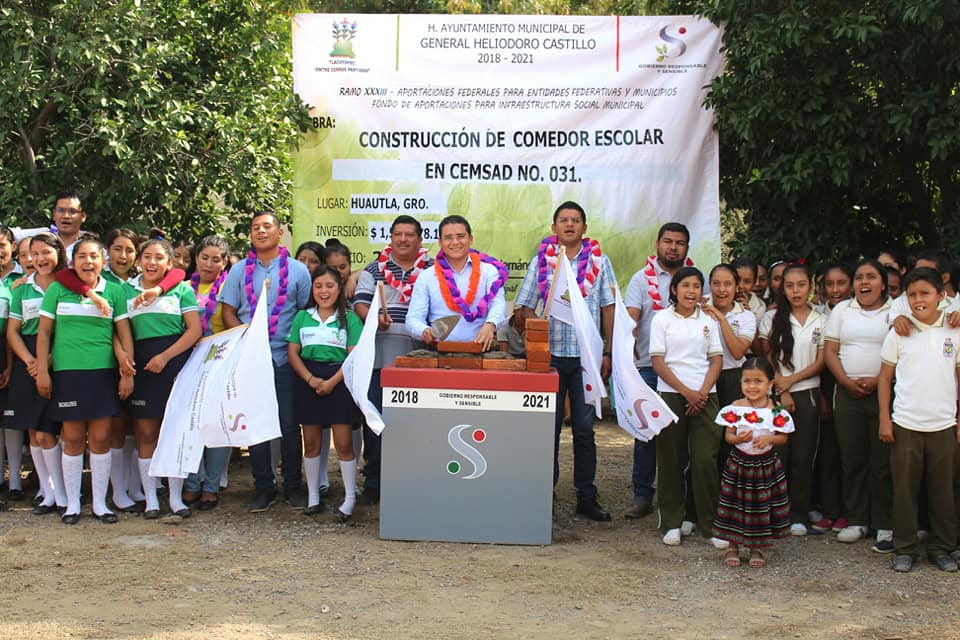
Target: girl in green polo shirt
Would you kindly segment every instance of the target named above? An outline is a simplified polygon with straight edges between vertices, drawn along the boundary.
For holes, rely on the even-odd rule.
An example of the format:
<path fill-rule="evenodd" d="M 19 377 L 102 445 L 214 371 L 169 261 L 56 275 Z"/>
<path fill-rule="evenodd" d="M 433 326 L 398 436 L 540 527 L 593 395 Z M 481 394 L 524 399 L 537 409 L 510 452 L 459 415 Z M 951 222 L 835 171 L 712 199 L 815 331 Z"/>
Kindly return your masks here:
<path fill-rule="evenodd" d="M 109 315 L 105 315 L 89 300 L 54 282 L 48 287 L 41 304 L 37 340 L 37 389 L 40 394 L 52 400 L 53 419 L 62 421 L 61 438 L 63 445 L 62 463 L 68 508 L 61 519 L 67 524 L 75 524 L 80 518 L 80 491 L 85 443 L 89 444 L 92 487 L 92 508 L 94 516 L 104 523 L 115 523 L 118 517 L 106 506 L 106 495 L 110 477 L 111 458 L 109 443 L 111 417 L 118 412 L 118 368 L 113 346 L 114 332 L 119 339 L 121 348 L 127 353 L 133 353 L 133 343 L 123 290 L 100 276 L 104 263 L 102 244 L 93 237 L 82 237 L 74 246 L 73 268 L 79 278 L 110 303 Z M 133 387 L 133 377 L 120 370 L 119 396 L 126 399 Z M 48 371 L 52 359 L 53 379 Z"/>
<path fill-rule="evenodd" d="M 38 394 L 35 379 L 37 363 L 35 355 L 41 303 L 45 292 L 54 280 L 56 271 L 66 268 L 67 261 L 64 248 L 59 238 L 51 233 L 41 233 L 31 238 L 29 249 L 34 255 L 33 262 L 39 267 L 13 293 L 6 333 L 7 343 L 14 357 L 9 386 L 10 399 L 4 411 L 4 428 L 19 433 L 28 430 L 31 455 L 38 475 L 43 500 L 34 509 L 35 514 L 44 515 L 67 507 L 61 464 L 62 450 L 58 439 L 59 425 L 51 420 L 49 401 Z"/>
<path fill-rule="evenodd" d="M 148 473 L 159 435 L 162 419 L 174 380 L 188 358 L 190 350 L 201 337 L 201 327 L 195 295 L 189 283 L 181 282 L 149 304 L 137 306 L 135 302 L 144 290 L 159 285 L 173 264 L 173 249 L 167 240 L 154 239 L 142 244 L 140 251 L 141 274 L 124 284 L 128 311 L 134 339 L 134 360 L 140 367 L 136 377 L 136 384 L 129 400 L 128 414 L 134 419 L 138 452 L 138 461 L 143 490 L 146 497 L 145 518 L 156 519 L 160 513 L 157 492 L 158 479 Z M 179 517 L 190 517 L 191 511 L 182 501 L 183 478 L 169 478 L 169 501 L 171 512 Z"/>
<path fill-rule="evenodd" d="M 13 254 L 14 238 L 12 231 L 7 227 L 0 225 L 0 382 L 9 381 L 11 363 L 7 357 L 7 349 L 2 343 L 10 305 L 11 295 L 8 278 L 13 272 L 16 263 L 12 259 Z M 14 500 L 23 500 L 23 493 L 20 475 L 22 445 L 23 441 L 22 430 L 5 430 L 0 427 L 0 472 L 2 472 L 5 448 L 8 456 L 10 474 L 8 487 L 8 496 Z M 0 411 L 7 406 L 7 384 L 0 384 Z M 0 510 L 4 509 L 1 502 L 0 504 Z"/>
<path fill-rule="evenodd" d="M 345 490 L 345 500 L 336 513 L 340 522 L 350 519 L 356 500 L 356 475 L 357 465 L 351 435 L 352 425 L 360 423 L 360 413 L 344 383 L 341 365 L 358 340 L 362 329 L 362 322 L 354 312 L 349 310 L 341 276 L 335 268 L 325 265 L 313 272 L 311 306 L 298 312 L 293 321 L 288 340 L 288 353 L 291 366 L 300 379 L 295 391 L 295 417 L 302 427 L 304 447 L 303 457 L 309 493 L 305 515 L 319 514 L 324 508 L 320 498 L 320 457 L 322 425 L 331 424 Z"/>

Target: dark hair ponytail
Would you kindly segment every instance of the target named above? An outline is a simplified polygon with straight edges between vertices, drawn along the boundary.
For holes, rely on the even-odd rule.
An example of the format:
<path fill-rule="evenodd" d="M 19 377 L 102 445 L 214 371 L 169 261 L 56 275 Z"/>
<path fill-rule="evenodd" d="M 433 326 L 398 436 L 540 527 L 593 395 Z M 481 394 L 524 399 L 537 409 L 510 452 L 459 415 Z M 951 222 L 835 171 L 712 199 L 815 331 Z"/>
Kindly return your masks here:
<path fill-rule="evenodd" d="M 792 311 L 791 306 L 784 292 L 782 284 L 780 290 L 776 296 L 776 309 L 771 324 L 771 329 L 768 339 L 770 346 L 770 354 L 771 360 L 792 370 L 793 366 L 792 357 L 795 344 L 790 319 Z M 801 271 L 810 280 L 810 271 L 806 264 L 791 263 L 784 270 L 782 274 L 783 279 L 790 271 Z"/>
<path fill-rule="evenodd" d="M 348 306 L 345 293 L 343 280 L 339 272 L 336 268 L 326 265 L 321 265 L 311 273 L 311 291 L 309 308 L 318 306 L 312 292 L 313 282 L 319 277 L 325 275 L 329 275 L 334 279 L 338 286 L 338 293 L 335 305 L 337 316 L 338 327 L 343 329 L 347 335 L 349 340 L 349 328 L 347 322 L 347 312 Z"/>

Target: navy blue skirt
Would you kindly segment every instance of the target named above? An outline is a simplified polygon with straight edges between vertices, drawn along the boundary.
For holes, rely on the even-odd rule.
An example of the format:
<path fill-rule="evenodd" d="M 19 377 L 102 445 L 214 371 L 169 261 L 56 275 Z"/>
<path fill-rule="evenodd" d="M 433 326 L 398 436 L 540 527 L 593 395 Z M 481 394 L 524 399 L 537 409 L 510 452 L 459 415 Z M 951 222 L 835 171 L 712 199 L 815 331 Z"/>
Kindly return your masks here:
<path fill-rule="evenodd" d="M 359 424 L 362 415 L 342 380 L 335 388 L 330 395 L 320 396 L 304 381 L 298 377 L 295 389 L 295 416 L 298 423 L 304 425 Z M 342 362 L 320 362 L 309 360 L 304 360 L 305 365 L 314 377 L 328 379 L 340 369 Z"/>
<path fill-rule="evenodd" d="M 160 373 L 152 373 L 144 369 L 149 360 L 166 349 L 180 338 L 179 334 L 135 341 L 134 354 L 137 370 L 134 380 L 134 389 L 127 402 L 129 418 L 138 419 L 162 419 L 171 390 L 175 379 L 189 357 L 191 350 L 187 350 L 169 361 Z"/>
<path fill-rule="evenodd" d="M 14 354 L 10 382 L 3 412 L 3 428 L 23 431 L 29 429 L 49 433 L 59 434 L 60 425 L 52 421 L 50 413 L 50 401 L 37 393 L 36 381 L 27 371 L 26 364 Z M 21 337 L 31 354 L 36 354 L 36 335 Z"/>
<path fill-rule="evenodd" d="M 116 368 L 88 370 L 66 370 L 53 372 L 52 419 L 62 422 L 73 421 L 85 421 L 118 415 L 119 409 L 118 383 L 120 377 Z"/>

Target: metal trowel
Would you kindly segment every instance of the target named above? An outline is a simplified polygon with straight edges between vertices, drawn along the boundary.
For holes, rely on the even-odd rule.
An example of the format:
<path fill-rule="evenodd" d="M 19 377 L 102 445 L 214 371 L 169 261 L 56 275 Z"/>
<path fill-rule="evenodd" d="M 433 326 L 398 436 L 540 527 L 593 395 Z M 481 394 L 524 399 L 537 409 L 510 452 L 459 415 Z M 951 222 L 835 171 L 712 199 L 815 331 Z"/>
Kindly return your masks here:
<path fill-rule="evenodd" d="M 442 317 L 434 320 L 430 325 L 433 334 L 437 341 L 441 341 L 446 339 L 457 325 L 461 319 L 461 315 L 449 315 L 451 316 Z"/>

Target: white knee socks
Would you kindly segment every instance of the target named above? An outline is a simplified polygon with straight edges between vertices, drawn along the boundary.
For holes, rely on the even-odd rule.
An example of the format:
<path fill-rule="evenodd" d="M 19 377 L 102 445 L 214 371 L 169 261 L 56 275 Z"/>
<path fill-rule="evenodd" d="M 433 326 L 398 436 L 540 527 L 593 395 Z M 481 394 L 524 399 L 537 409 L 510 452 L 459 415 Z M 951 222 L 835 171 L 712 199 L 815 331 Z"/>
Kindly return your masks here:
<path fill-rule="evenodd" d="M 339 508 L 341 512 L 347 515 L 352 515 L 356 500 L 356 483 L 357 463 L 356 456 L 354 459 L 349 461 L 340 460 L 340 469 L 345 491 L 345 498 L 343 503 Z"/>
<path fill-rule="evenodd" d="M 31 457 L 38 477 L 38 480 L 43 499 L 41 506 L 48 507 L 52 507 L 55 503 L 55 495 L 52 486 L 50 482 L 50 478 L 46 463 L 43 456 L 43 449 L 39 446 L 31 445 L 30 448 Z"/>
<path fill-rule="evenodd" d="M 110 509 L 106 506 L 106 498 L 110 480 L 111 454 L 109 451 L 101 454 L 90 453 L 91 484 L 92 490 L 92 508 L 94 515 L 99 516 L 110 513 Z"/>
<path fill-rule="evenodd" d="M 80 514 L 80 499 L 83 465 L 83 455 L 69 455 L 63 452 L 62 457 L 62 466 L 67 502 L 66 515 Z"/>
<path fill-rule="evenodd" d="M 175 514 L 187 508 L 182 499 L 182 495 L 184 482 L 184 478 L 168 477 L 168 487 L 169 493 L 168 502 L 171 512 Z"/>
<path fill-rule="evenodd" d="M 319 458 L 319 471 L 318 475 L 320 487 L 329 487 L 328 466 L 331 441 L 331 428 L 321 429 L 321 448 Z"/>
<path fill-rule="evenodd" d="M 138 458 L 138 466 L 140 473 L 140 477 L 146 502 L 145 511 L 159 511 L 159 503 L 157 495 L 157 478 L 150 476 L 149 469 L 152 458 Z"/>
<path fill-rule="evenodd" d="M 68 503 L 63 472 L 62 459 L 62 446 L 60 442 L 52 448 L 42 450 L 43 458 L 46 464 L 46 468 L 49 474 L 49 478 L 55 500 L 58 507 L 67 507 Z"/>
<path fill-rule="evenodd" d="M 110 451 L 111 458 L 110 479 L 112 487 L 112 499 L 115 506 L 120 509 L 125 509 L 134 505 L 134 501 L 128 496 L 127 489 L 127 474 L 124 462 L 124 448 L 112 448 Z"/>
<path fill-rule="evenodd" d="M 306 475 L 308 494 L 307 507 L 314 506 L 320 503 L 320 475 L 321 456 L 313 457 L 308 457 L 304 456 L 303 461 L 304 471 Z"/>
<path fill-rule="evenodd" d="M 127 494 L 130 499 L 136 502 L 145 500 L 145 496 L 141 490 L 141 481 L 138 461 L 138 456 L 134 436 L 126 436 L 124 442 L 124 465 L 123 467 L 127 477 Z"/>
<path fill-rule="evenodd" d="M 362 428 L 352 429 L 352 442 L 354 454 L 354 459 L 358 461 L 360 460 L 363 444 L 363 432 Z"/>

